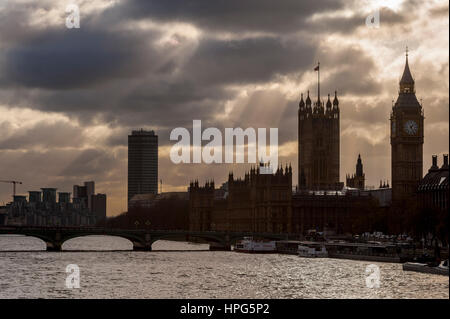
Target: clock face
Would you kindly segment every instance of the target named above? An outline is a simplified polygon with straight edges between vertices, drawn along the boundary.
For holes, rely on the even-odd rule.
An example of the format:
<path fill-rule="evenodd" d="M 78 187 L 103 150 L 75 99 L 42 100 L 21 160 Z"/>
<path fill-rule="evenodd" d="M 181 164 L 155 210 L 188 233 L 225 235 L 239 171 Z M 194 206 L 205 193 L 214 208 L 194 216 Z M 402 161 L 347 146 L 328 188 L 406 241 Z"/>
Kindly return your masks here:
<path fill-rule="evenodd" d="M 405 123 L 404 128 L 405 132 L 410 135 L 412 135 L 416 134 L 418 130 L 418 126 L 416 122 L 412 120 L 409 120 Z"/>

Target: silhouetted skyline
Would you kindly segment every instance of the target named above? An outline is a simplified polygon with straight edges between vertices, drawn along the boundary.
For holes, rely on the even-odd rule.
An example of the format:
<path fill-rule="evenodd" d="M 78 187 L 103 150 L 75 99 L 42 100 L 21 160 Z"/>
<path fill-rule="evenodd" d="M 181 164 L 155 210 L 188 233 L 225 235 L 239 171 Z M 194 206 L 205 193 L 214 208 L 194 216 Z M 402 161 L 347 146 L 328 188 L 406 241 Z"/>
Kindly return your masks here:
<path fill-rule="evenodd" d="M 17 194 L 24 194 L 35 187 L 47 186 L 68 189 L 79 180 L 95 180 L 97 188 L 108 195 L 108 215 L 115 215 L 127 209 L 127 137 L 132 130 L 142 128 L 155 131 L 159 138 L 159 179 L 163 179 L 164 191 L 186 190 L 192 178 L 202 182 L 213 177 L 218 185 L 226 180 L 229 170 L 240 176 L 250 165 L 173 164 L 168 156 L 173 143 L 168 136 L 174 127 L 190 128 L 194 119 L 202 120 L 205 127 L 279 127 L 279 164 L 292 163 L 292 167 L 297 168 L 297 115 L 300 93 L 309 90 L 314 101 L 317 78 L 313 68 L 320 59 L 322 93 L 338 91 L 341 121 L 340 179 L 343 183 L 347 173 L 353 173 L 358 153 L 363 157 L 366 185 L 378 186 L 380 179 L 390 179 L 390 146 L 389 142 L 391 101 L 398 96 L 398 85 L 404 66 L 404 48 L 409 45 L 409 61 L 419 100 L 423 99 L 425 116 L 424 169 L 431 167 L 431 155 L 449 153 L 448 54 L 448 2 L 384 1 L 380 2 L 316 1 L 283 1 L 274 5 L 272 0 L 237 2 L 209 2 L 200 7 L 195 1 L 188 7 L 183 2 L 167 3 L 124 1 L 112 7 L 102 0 L 80 6 L 81 26 L 78 30 L 65 27 L 65 1 L 16 2 L 7 0 L 0 7 L 0 179 L 24 181 L 24 185 L 17 185 Z M 364 19 L 380 6 L 380 28 L 367 28 Z M 0 202 L 11 201 L 11 184 L 0 184 Z M 298 171 L 294 168 L 292 181 L 297 181 Z"/>

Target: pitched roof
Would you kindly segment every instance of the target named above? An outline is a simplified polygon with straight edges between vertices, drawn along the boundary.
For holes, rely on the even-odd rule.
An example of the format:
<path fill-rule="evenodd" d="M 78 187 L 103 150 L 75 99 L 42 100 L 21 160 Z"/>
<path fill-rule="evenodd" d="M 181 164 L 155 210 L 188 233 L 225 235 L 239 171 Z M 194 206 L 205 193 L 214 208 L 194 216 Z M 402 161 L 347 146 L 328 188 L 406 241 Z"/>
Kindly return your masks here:
<path fill-rule="evenodd" d="M 423 179 L 420 182 L 418 188 L 419 191 L 432 190 L 445 189 L 449 190 L 449 172 L 448 168 L 444 169 L 440 168 L 442 169 L 432 171 L 425 175 Z"/>
<path fill-rule="evenodd" d="M 411 73 L 408 62 L 408 56 L 406 56 L 406 62 L 404 70 L 402 77 L 400 81 L 400 84 L 414 84 L 414 80 L 411 74 Z"/>
<path fill-rule="evenodd" d="M 414 107 L 421 108 L 421 106 L 415 94 L 405 93 L 400 93 L 398 96 L 397 100 L 395 103 L 395 107 Z"/>

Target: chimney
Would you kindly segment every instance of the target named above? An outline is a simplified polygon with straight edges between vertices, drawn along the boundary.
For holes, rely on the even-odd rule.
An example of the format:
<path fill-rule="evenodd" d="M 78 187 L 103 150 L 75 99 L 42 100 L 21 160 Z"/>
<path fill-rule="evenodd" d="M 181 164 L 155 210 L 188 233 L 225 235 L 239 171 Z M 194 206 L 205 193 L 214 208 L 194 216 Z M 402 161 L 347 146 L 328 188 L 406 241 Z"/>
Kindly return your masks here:
<path fill-rule="evenodd" d="M 435 171 L 439 169 L 439 167 L 437 165 L 437 155 L 432 155 L 432 165 L 429 170 L 429 172 Z"/>
<path fill-rule="evenodd" d="M 447 169 L 447 170 L 449 169 L 448 162 L 448 154 L 444 154 L 443 156 L 443 160 L 444 162 L 442 167 L 440 168 L 443 169 Z"/>

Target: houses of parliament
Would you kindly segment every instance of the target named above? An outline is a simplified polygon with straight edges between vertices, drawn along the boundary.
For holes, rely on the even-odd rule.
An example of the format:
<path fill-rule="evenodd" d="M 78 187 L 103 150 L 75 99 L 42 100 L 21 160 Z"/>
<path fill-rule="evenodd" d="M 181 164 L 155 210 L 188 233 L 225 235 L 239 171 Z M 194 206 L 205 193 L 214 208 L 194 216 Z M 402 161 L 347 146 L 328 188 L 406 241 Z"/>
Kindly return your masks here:
<path fill-rule="evenodd" d="M 424 179 L 423 173 L 424 113 L 415 93 L 415 82 L 411 73 L 406 51 L 406 62 L 399 85 L 398 98 L 392 108 L 390 119 L 391 166 L 392 174 L 391 182 L 392 188 L 385 182 L 380 182 L 380 189 L 367 189 L 365 185 L 365 177 L 361 155 L 358 155 L 355 173 L 346 175 L 346 188 L 340 180 L 340 106 L 337 91 L 332 99 L 329 93 L 326 102 L 320 98 L 320 75 L 319 64 L 315 70 L 318 74 L 317 100 L 313 103 L 308 90 L 305 100 L 302 93 L 298 109 L 298 186 L 292 186 L 292 166 L 279 167 L 275 174 L 261 174 L 258 167 L 254 167 L 242 178 L 235 178 L 231 172 L 228 179 L 218 190 L 211 181 L 202 186 L 196 180 L 189 185 L 189 229 L 194 230 L 206 230 L 304 233 L 309 230 L 326 231 L 338 234 L 347 233 L 356 233 L 369 230 L 368 221 L 362 217 L 376 211 L 389 209 L 392 203 L 413 198 L 431 202 L 443 209 L 448 208 L 448 155 L 444 155 L 444 165 L 440 168 L 435 164 L 437 158 L 433 157 L 434 166 Z M 435 194 L 436 188 L 442 192 Z"/>

